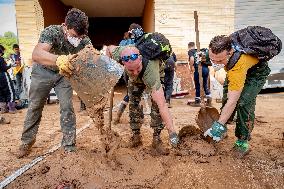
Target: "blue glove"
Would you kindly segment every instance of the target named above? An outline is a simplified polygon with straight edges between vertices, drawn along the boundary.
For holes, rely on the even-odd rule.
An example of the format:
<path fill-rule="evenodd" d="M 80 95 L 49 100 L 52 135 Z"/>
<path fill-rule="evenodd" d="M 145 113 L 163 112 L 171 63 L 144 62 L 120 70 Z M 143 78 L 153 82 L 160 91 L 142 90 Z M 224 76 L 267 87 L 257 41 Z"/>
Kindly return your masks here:
<path fill-rule="evenodd" d="M 174 132 L 170 134 L 169 137 L 170 145 L 171 143 L 172 147 L 176 148 L 178 146 L 179 140 L 178 135 Z"/>
<path fill-rule="evenodd" d="M 208 129 L 204 134 L 205 138 L 206 136 L 210 136 L 213 140 L 218 142 L 224 138 L 226 131 L 227 133 L 227 128 L 226 126 L 222 124 L 217 121 L 214 121 L 211 127 L 211 128 Z"/>

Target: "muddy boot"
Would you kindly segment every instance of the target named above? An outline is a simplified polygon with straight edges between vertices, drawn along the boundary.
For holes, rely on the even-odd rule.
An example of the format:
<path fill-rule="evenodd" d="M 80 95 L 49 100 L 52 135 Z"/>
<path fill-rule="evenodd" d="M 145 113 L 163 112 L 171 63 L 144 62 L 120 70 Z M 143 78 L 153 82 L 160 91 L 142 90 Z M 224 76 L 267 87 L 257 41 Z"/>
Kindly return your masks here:
<path fill-rule="evenodd" d="M 16 103 L 14 102 L 8 102 L 8 105 L 9 113 L 14 114 L 15 114 L 17 110 L 16 110 L 15 106 L 16 108 Z"/>
<path fill-rule="evenodd" d="M 235 143 L 233 149 L 233 156 L 236 158 L 240 159 L 244 158 L 247 154 L 249 154 L 250 151 L 248 141 L 244 140 L 240 140 L 238 139 Z"/>
<path fill-rule="evenodd" d="M 151 148 L 152 154 L 153 155 L 168 155 L 170 153 L 169 149 L 164 147 L 163 144 L 162 139 L 161 141 L 160 135 L 153 135 L 152 146 L 152 150 Z"/>
<path fill-rule="evenodd" d="M 0 116 L 0 124 L 10 124 L 10 120 L 7 119 L 2 116 Z"/>
<path fill-rule="evenodd" d="M 76 150 L 76 146 L 74 145 L 67 145 L 63 147 L 65 152 L 68 152 L 66 153 L 71 152 L 75 152 Z"/>
<path fill-rule="evenodd" d="M 133 134 L 130 140 L 130 146 L 131 148 L 135 148 L 142 145 L 142 141 L 140 133 L 140 130 L 135 130 L 137 131 L 133 131 Z"/>
<path fill-rule="evenodd" d="M 34 139 L 31 143 L 27 144 L 21 144 L 19 148 L 19 150 L 17 154 L 17 158 L 19 159 L 24 157 L 28 155 L 29 155 L 29 154 L 31 151 L 31 149 L 33 145 L 35 142 L 35 141 Z"/>
<path fill-rule="evenodd" d="M 0 102 L 0 114 L 3 114 L 8 112 L 6 103 L 4 102 Z"/>
<path fill-rule="evenodd" d="M 128 103 L 124 101 L 123 100 L 120 104 L 117 114 L 114 120 L 114 124 L 118 124 L 120 121 L 120 119 Z"/>

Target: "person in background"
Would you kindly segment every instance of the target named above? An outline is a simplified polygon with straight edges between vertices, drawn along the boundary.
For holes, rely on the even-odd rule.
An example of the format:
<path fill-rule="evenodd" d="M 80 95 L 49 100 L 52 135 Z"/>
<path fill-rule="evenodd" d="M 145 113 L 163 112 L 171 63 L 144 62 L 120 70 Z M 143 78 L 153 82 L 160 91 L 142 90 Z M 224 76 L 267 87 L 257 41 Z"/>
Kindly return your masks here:
<path fill-rule="evenodd" d="M 13 47 L 14 54 L 10 54 L 12 55 L 10 57 L 12 61 L 12 65 L 15 65 L 15 67 L 12 67 L 12 73 L 15 79 L 14 82 L 15 92 L 16 96 L 16 100 L 18 100 L 20 99 L 20 95 L 22 92 L 22 81 L 23 83 L 22 77 L 23 79 L 22 74 L 24 66 L 21 56 L 19 46 L 18 44 L 14 44 Z"/>
<path fill-rule="evenodd" d="M 171 101 L 171 97 L 173 90 L 173 84 L 174 74 L 176 67 L 176 61 L 177 61 L 175 53 L 173 52 L 170 57 L 166 60 L 165 64 L 165 68 L 164 70 L 165 74 L 164 79 L 164 94 L 166 101 L 167 104 L 170 109 L 172 106 L 170 102 Z"/>
<path fill-rule="evenodd" d="M 204 87 L 203 88 L 206 96 L 207 101 L 211 101 L 211 94 L 210 90 L 208 86 L 209 70 L 208 66 L 210 65 L 210 61 L 208 53 L 208 49 L 203 49 L 198 53 L 196 48 L 195 50 L 195 43 L 193 42 L 189 42 L 188 45 L 188 52 L 191 75 L 193 72 L 194 77 L 195 91 L 195 101 L 193 102 L 188 102 L 187 105 L 194 106 L 200 106 L 201 100 L 200 87 Z M 198 66 L 200 62 L 202 66 L 202 79 L 203 81 L 202 86 L 200 86 L 198 67 Z M 202 58 L 203 54 L 205 58 L 203 60 Z"/>
<path fill-rule="evenodd" d="M 16 113 L 16 109 L 15 106 L 16 106 L 15 101 L 15 92 L 13 84 L 9 74 L 7 71 L 7 70 L 11 68 L 11 64 L 8 65 L 3 57 L 5 49 L 3 45 L 0 45 L 0 112 L 3 113 L 9 112 L 10 113 Z"/>

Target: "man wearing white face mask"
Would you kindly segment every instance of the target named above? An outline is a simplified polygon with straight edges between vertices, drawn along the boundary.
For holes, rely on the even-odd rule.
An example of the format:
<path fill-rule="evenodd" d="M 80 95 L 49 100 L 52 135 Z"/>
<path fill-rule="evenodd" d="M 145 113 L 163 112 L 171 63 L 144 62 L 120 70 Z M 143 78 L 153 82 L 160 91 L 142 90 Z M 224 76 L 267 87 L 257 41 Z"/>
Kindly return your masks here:
<path fill-rule="evenodd" d="M 22 143 L 19 149 L 18 158 L 21 158 L 29 154 L 32 146 L 35 142 L 37 133 L 42 115 L 42 111 L 46 100 L 51 89 L 54 88 L 60 104 L 60 123 L 63 134 L 62 145 L 65 151 L 69 152 L 75 150 L 76 124 L 76 120 L 72 100 L 73 91 L 70 84 L 69 80 L 62 76 L 72 72 L 73 67 L 69 63 L 69 56 L 76 53 L 82 49 L 87 45 L 91 45 L 91 41 L 87 36 L 89 24 L 87 15 L 78 9 L 73 8 L 68 11 L 65 21 L 62 25 L 52 25 L 44 29 L 41 34 L 38 43 L 35 47 L 32 54 L 33 64 L 30 90 L 29 93 L 29 105 L 24 124 L 24 127 L 21 139 Z"/>

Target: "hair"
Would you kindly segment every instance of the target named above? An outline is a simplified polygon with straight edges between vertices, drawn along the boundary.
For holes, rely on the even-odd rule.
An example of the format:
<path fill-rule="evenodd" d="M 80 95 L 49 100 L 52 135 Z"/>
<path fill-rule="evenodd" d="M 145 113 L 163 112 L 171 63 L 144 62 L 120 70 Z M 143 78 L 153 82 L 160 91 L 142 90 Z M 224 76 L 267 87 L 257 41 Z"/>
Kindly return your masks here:
<path fill-rule="evenodd" d="M 231 45 L 232 41 L 230 37 L 231 36 L 220 35 L 218 36 L 216 36 L 210 41 L 209 48 L 210 49 L 212 53 L 217 54 L 223 52 L 225 50 L 230 51 L 232 47 Z"/>
<path fill-rule="evenodd" d="M 89 25 L 88 18 L 85 13 L 78 9 L 74 8 L 73 8 L 69 10 L 65 18 L 65 23 L 67 27 L 67 29 L 74 29 L 77 34 L 80 35 L 87 35 L 88 33 L 88 29 Z"/>
<path fill-rule="evenodd" d="M 13 44 L 12 48 L 15 49 L 15 48 L 19 48 L 19 45 L 17 44 Z"/>
<path fill-rule="evenodd" d="M 195 43 L 193 42 L 189 42 L 188 45 L 188 47 L 194 47 L 195 45 Z"/>
<path fill-rule="evenodd" d="M 132 23 L 129 27 L 129 31 L 133 29 L 140 28 L 142 29 L 141 25 L 134 23 Z"/>

